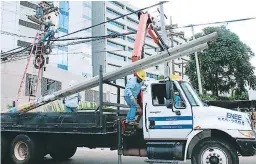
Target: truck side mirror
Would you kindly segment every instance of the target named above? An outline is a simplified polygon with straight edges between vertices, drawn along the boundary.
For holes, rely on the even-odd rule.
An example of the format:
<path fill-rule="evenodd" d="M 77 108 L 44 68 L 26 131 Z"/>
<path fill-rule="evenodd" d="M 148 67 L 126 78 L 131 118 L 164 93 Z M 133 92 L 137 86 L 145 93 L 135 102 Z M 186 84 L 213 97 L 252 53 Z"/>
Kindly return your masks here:
<path fill-rule="evenodd" d="M 173 109 L 173 101 L 171 100 L 166 100 L 166 107 L 169 109 Z"/>
<path fill-rule="evenodd" d="M 169 80 L 167 81 L 166 82 L 166 107 L 170 109 L 173 109 L 173 81 Z"/>

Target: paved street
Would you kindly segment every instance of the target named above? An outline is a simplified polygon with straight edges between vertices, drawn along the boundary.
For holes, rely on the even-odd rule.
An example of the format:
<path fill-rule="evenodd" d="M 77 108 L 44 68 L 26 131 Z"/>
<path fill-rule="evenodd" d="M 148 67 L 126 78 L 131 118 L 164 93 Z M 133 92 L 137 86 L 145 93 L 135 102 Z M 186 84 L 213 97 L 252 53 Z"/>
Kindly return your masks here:
<path fill-rule="evenodd" d="M 49 157 L 51 156 L 47 156 L 45 161 L 44 164 L 117 164 L 117 152 L 115 151 L 110 151 L 107 149 L 102 150 L 100 149 L 92 149 L 92 150 L 85 148 L 79 148 L 77 152 L 73 158 L 69 160 L 61 162 L 54 161 L 54 160 Z M 129 157 L 123 157 L 123 164 L 145 164 L 144 160 L 147 158 Z M 255 164 L 256 162 L 256 156 L 252 157 L 244 158 L 240 158 L 240 163 L 243 164 Z M 187 163 L 179 162 L 185 164 L 190 164 L 189 160 Z"/>

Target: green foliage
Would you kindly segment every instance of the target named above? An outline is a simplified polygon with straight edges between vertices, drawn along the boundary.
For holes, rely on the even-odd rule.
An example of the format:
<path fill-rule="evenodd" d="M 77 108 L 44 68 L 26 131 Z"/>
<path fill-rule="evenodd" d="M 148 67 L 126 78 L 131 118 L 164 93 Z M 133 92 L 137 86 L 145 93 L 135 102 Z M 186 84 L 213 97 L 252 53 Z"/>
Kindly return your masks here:
<path fill-rule="evenodd" d="M 249 98 L 248 93 L 246 92 L 242 92 L 241 94 L 228 97 L 229 100 L 248 100 Z"/>
<path fill-rule="evenodd" d="M 220 93 L 226 93 L 232 90 L 232 95 L 243 95 L 246 91 L 245 87 L 246 85 L 253 89 L 256 89 L 256 77 L 254 73 L 255 68 L 250 64 L 250 58 L 255 55 L 248 46 L 241 41 L 237 35 L 224 27 L 208 27 L 204 29 L 203 28 L 203 32 L 195 35 L 197 38 L 214 32 L 218 32 L 218 38 L 214 41 L 208 42 L 208 49 L 202 52 L 198 53 L 201 73 L 202 81 L 203 88 L 208 91 L 212 91 L 212 92 L 216 97 Z M 187 65 L 186 73 L 189 77 L 192 84 L 196 89 L 198 88 L 197 81 L 195 55 L 190 56 L 191 59 Z"/>
<path fill-rule="evenodd" d="M 200 98 L 203 100 L 213 101 L 217 100 L 217 96 L 211 95 L 200 95 Z"/>

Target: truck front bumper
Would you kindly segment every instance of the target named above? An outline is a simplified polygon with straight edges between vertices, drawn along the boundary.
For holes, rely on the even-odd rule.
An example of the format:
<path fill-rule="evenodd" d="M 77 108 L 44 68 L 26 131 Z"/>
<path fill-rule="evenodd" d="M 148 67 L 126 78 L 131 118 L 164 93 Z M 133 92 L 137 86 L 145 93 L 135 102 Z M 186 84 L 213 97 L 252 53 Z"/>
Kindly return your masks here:
<path fill-rule="evenodd" d="M 240 149 L 240 152 L 242 156 L 251 156 L 256 155 L 255 152 L 256 154 L 256 140 L 254 139 L 255 140 L 243 139 L 237 139 L 236 141 Z"/>

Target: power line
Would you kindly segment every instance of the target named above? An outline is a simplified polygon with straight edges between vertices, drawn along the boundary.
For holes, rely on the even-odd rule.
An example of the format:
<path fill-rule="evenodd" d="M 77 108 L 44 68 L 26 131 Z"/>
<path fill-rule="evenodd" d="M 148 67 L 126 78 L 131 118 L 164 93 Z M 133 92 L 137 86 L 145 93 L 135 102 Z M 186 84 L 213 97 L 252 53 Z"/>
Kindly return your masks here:
<path fill-rule="evenodd" d="M 58 37 L 56 39 L 71 35 L 72 34 L 74 34 L 82 31 L 87 30 L 91 28 L 93 28 L 106 23 L 122 18 L 126 16 L 131 15 L 137 12 L 151 8 L 167 2 L 166 0 L 166 2 L 162 2 L 146 7 L 133 12 L 131 12 L 127 14 L 125 14 L 119 17 L 117 17 L 113 19 L 111 19 L 107 21 L 102 22 L 98 24 L 85 28 L 81 29 L 65 35 Z"/>
<path fill-rule="evenodd" d="M 86 39 L 90 38 L 92 40 L 86 40 L 82 41 L 72 42 L 62 45 L 53 45 L 55 46 L 62 47 L 72 45 L 84 43 L 89 42 L 95 41 L 108 38 L 117 38 L 123 36 L 134 34 L 136 34 L 136 32 L 129 32 L 127 33 L 116 34 L 112 34 L 101 36 L 90 37 L 78 38 L 74 38 L 62 39 L 61 41 L 69 40 L 73 40 Z M 56 39 L 54 39 L 57 41 L 60 41 Z M 55 40 L 50 40 L 53 41 Z"/>
<path fill-rule="evenodd" d="M 3 55 L 7 53 L 8 52 L 10 52 L 24 47 L 17 47 L 17 48 L 9 50 L 5 52 L 1 52 L 1 55 Z"/>
<path fill-rule="evenodd" d="M 26 38 L 30 38 L 34 39 L 36 37 L 30 37 L 22 35 L 20 35 L 13 33 L 5 31 L 1 31 L 1 34 L 9 35 L 14 36 Z"/>
<path fill-rule="evenodd" d="M 86 37 L 67 38 L 65 39 L 53 39 L 49 41 L 59 41 L 74 40 L 86 39 L 90 39 L 92 40 L 87 40 L 74 42 L 68 43 L 64 45 L 53 45 L 55 46 L 62 47 L 70 45 L 74 45 L 88 42 L 96 41 L 101 39 L 110 38 L 115 38 L 128 35 L 135 34 L 137 33 L 135 32 L 128 32 L 130 33 L 115 34 L 111 34 L 102 36 Z M 25 48 L 24 49 L 17 52 L 7 53 L 8 51 L 3 53 L 1 53 L 1 57 L 5 57 L 17 54 L 30 47 L 32 46 L 29 46 Z M 10 51 L 14 51 L 15 49 L 12 49 L 14 50 L 10 50 Z M 21 49 L 19 48 L 15 48 L 17 49 Z M 48 41 L 50 40 L 46 40 Z"/>
<path fill-rule="evenodd" d="M 238 22 L 243 21 L 251 20 L 256 19 L 256 17 L 252 17 L 248 18 L 238 19 L 223 21 L 220 21 L 207 23 L 195 24 L 191 24 L 187 25 L 174 28 L 174 29 L 183 28 L 193 27 L 207 25 L 217 24 L 230 23 Z"/>
<path fill-rule="evenodd" d="M 20 60 L 25 59 L 30 55 L 26 54 L 25 55 L 15 56 L 9 60 L 7 61 L 2 61 L 2 63 L 6 63 L 8 62 Z M 113 52 L 111 53 L 116 52 L 126 52 L 130 50 L 116 49 L 118 50 L 109 50 L 95 51 L 94 53 L 109 52 Z M 68 55 L 71 54 L 82 54 L 87 55 L 85 54 L 90 55 L 92 54 L 86 53 L 85 53 L 81 51 L 82 52 L 74 52 L 64 53 Z M 50 54 L 48 55 L 50 56 L 59 55 L 63 55 L 62 54 L 56 53 L 52 53 Z M 148 49 L 154 49 L 156 52 L 156 48 L 144 48 L 145 50 Z M 15 58 L 15 57 L 19 57 L 20 58 Z"/>
<path fill-rule="evenodd" d="M 165 3 L 167 2 L 162 2 L 146 7 L 133 12 L 131 12 L 127 14 L 125 14 L 119 17 L 117 17 L 113 19 L 106 21 L 100 23 L 86 28 L 78 30 L 74 32 L 58 37 L 56 39 L 60 38 L 73 34 L 86 30 L 91 29 L 89 28 L 93 28 L 106 23 L 122 18 L 126 16 L 131 15 L 137 12 L 147 9 L 157 6 L 161 4 Z M 89 41 L 79 41 L 81 42 L 73 43 L 71 44 L 70 42 L 71 45 L 83 43 L 87 42 Z M 9 54 L 12 55 L 14 54 Z"/>
<path fill-rule="evenodd" d="M 59 37 L 57 38 L 60 38 L 74 34 L 82 31 L 87 30 L 91 28 L 97 27 L 97 26 L 108 23 L 109 22 L 114 21 L 118 19 L 122 18 L 126 16 L 131 15 L 140 11 L 154 7 L 167 2 L 166 0 L 165 2 L 161 2 L 147 7 L 137 10 L 133 12 L 131 12 L 127 14 L 125 14 L 121 16 L 111 19 L 107 21 L 102 22 L 98 24 L 85 28 L 75 31 Z"/>

